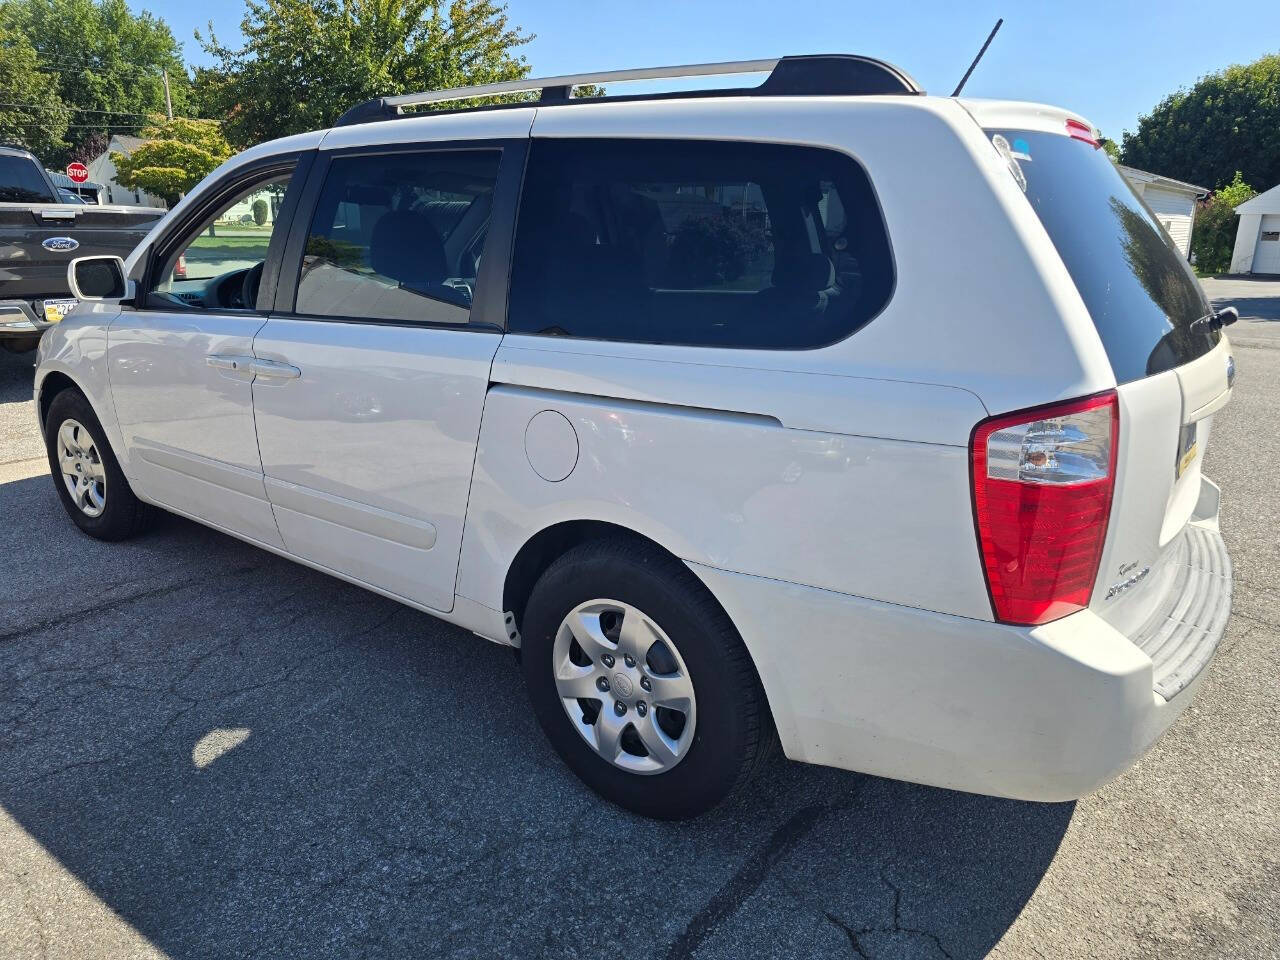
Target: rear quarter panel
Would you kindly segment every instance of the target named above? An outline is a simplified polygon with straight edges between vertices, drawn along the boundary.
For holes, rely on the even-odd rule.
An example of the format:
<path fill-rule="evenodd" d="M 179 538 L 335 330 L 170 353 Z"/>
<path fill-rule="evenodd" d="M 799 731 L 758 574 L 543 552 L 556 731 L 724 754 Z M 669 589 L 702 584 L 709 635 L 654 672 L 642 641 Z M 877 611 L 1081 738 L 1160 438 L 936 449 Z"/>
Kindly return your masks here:
<path fill-rule="evenodd" d="M 501 609 L 505 574 L 517 552 L 536 532 L 560 522 L 587 519 L 612 523 L 645 535 L 682 559 L 709 566 L 976 618 L 990 618 L 990 609 L 977 555 L 969 502 L 967 450 L 962 446 L 881 438 L 792 426 L 774 416 L 714 409 L 714 405 L 676 405 L 512 385 L 493 386 L 486 399 L 461 560 L 458 594 L 495 609 Z M 542 410 L 558 411 L 573 425 L 579 449 L 570 476 L 556 483 L 542 479 L 531 466 L 525 438 L 529 422 Z M 977 404 L 971 396 L 958 391 L 939 396 L 923 391 L 937 406 Z M 510 368 L 500 348 L 494 379 L 534 379 Z M 786 415 L 800 423 L 806 418 L 792 410 Z M 707 383 L 707 401 L 716 390 Z"/>

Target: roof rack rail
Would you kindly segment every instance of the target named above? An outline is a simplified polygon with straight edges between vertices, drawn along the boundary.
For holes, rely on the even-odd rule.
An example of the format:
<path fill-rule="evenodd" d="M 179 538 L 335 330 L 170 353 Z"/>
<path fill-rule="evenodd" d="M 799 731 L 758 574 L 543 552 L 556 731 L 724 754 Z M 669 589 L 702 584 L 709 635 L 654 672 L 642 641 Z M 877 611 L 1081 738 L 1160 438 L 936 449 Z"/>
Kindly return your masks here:
<path fill-rule="evenodd" d="M 767 79 L 756 87 L 687 91 L 671 94 L 643 95 L 643 100 L 667 97 L 746 95 L 775 96 L 834 95 L 920 95 L 925 93 L 907 73 L 884 61 L 850 54 L 829 54 L 631 69 L 518 80 L 376 98 L 353 106 L 339 117 L 334 127 L 385 120 L 404 115 L 404 108 L 517 93 L 539 92 L 540 100 L 530 102 L 544 105 L 570 102 L 571 89 L 578 86 L 629 81 L 769 72 Z"/>

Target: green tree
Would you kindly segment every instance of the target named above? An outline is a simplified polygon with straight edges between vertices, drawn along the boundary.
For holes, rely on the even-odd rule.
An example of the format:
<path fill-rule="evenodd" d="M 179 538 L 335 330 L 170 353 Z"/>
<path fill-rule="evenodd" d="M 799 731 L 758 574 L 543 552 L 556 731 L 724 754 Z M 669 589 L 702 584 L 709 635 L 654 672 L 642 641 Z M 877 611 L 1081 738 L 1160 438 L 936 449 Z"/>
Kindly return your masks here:
<path fill-rule="evenodd" d="M 169 72 L 174 111 L 180 115 L 189 111 L 190 88 L 177 41 L 164 21 L 146 12 L 133 14 L 124 0 L 0 0 L 0 25 L 24 37 L 36 53 L 40 69 L 50 77 L 60 98 L 72 111 L 65 150 L 51 160 L 60 164 L 71 158 L 72 148 L 96 134 L 133 133 L 146 122 L 146 114 L 165 110 L 163 71 Z"/>
<path fill-rule="evenodd" d="M 198 73 L 196 95 L 205 109 L 227 117 L 226 133 L 232 144 L 243 147 L 284 135 L 328 126 L 350 106 L 377 96 L 514 79 L 527 75 L 528 65 L 514 50 L 532 38 L 509 23 L 505 7 L 490 0 L 249 0 L 241 26 L 245 45 L 234 49 L 219 42 L 210 29 L 208 38 L 196 36 L 217 67 Z"/>
<path fill-rule="evenodd" d="M 144 190 L 164 198 L 172 204 L 230 156 L 232 152 L 216 121 L 179 118 L 166 121 L 157 114 L 142 134 L 146 141 L 130 154 L 112 153 L 111 158 L 117 169 L 117 181 L 127 188 Z"/>
<path fill-rule="evenodd" d="M 68 146 L 64 139 L 72 113 L 59 97 L 54 83 L 48 74 L 40 71 L 37 53 L 21 34 L 0 26 L 0 142 L 15 142 L 24 145 L 47 163 Z"/>
<path fill-rule="evenodd" d="M 1197 271 L 1203 275 L 1226 273 L 1230 268 L 1238 221 L 1234 208 L 1256 195 L 1256 191 L 1243 180 L 1241 171 L 1236 171 L 1232 182 L 1199 204 L 1193 228 L 1192 247 Z"/>
<path fill-rule="evenodd" d="M 257 226 L 263 226 L 266 222 L 268 211 L 268 205 L 265 199 L 259 198 L 254 200 L 251 206 L 253 220 Z"/>
<path fill-rule="evenodd" d="M 1218 190 L 1230 183 L 1234 171 L 1241 170 L 1245 182 L 1269 186 L 1280 182 L 1280 54 L 1270 54 L 1249 65 L 1231 67 L 1200 79 L 1190 90 L 1180 90 L 1166 98 L 1147 115 L 1140 118 L 1137 131 L 1124 133 L 1122 152 L 1123 163 Z"/>

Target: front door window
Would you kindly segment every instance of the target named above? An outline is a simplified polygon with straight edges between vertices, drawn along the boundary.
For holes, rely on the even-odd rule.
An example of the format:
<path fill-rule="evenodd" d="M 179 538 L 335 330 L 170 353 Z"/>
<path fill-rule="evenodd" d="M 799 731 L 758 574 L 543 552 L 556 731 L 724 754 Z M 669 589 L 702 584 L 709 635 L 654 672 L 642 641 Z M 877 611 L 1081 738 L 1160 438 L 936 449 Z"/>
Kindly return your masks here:
<path fill-rule="evenodd" d="M 246 187 L 210 213 L 170 251 L 155 273 L 154 286 L 148 299 L 149 306 L 176 306 L 190 309 L 251 310 L 256 308 L 262 272 L 290 179 L 286 173 Z"/>

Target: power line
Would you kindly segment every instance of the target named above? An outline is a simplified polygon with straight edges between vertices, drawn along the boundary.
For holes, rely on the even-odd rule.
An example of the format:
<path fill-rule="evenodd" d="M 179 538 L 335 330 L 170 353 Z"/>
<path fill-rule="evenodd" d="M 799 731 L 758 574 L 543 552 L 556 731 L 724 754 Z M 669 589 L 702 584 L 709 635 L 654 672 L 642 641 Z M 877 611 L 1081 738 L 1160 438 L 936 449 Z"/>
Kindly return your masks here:
<path fill-rule="evenodd" d="M 103 110 L 79 107 L 66 104 L 61 104 L 68 109 L 77 112 L 118 116 L 135 116 L 140 117 L 163 116 L 163 112 L 159 109 L 149 112 Z M 0 102 L 0 107 L 17 108 L 27 108 L 43 110 L 57 109 L 48 105 L 12 102 L 10 103 Z"/>
<path fill-rule="evenodd" d="M 119 69 L 103 65 L 76 67 L 65 66 L 61 67 L 41 65 L 34 66 L 35 71 L 53 75 L 73 75 L 84 72 L 114 73 L 129 77 L 144 77 L 160 81 L 160 76 L 149 72 L 142 68 Z"/>
<path fill-rule="evenodd" d="M 148 124 L 137 123 L 135 124 L 69 124 L 66 129 L 115 130 L 139 130 Z M 7 126 L 43 127 L 48 126 L 44 121 L 36 120 L 26 120 L 17 122 L 7 121 L 0 125 Z"/>
<path fill-rule="evenodd" d="M 144 64 L 128 60 L 105 61 L 73 57 L 47 52 L 34 48 L 40 62 L 35 69 L 45 69 L 60 72 L 57 67 L 46 67 L 43 61 L 53 61 L 72 67 L 96 70 L 127 71 L 142 73 L 160 79 L 150 71 L 164 70 L 167 66 L 180 66 L 182 61 L 176 61 L 172 64 L 164 63 Z M 0 50 L 13 49 L 10 47 L 0 47 Z"/>

